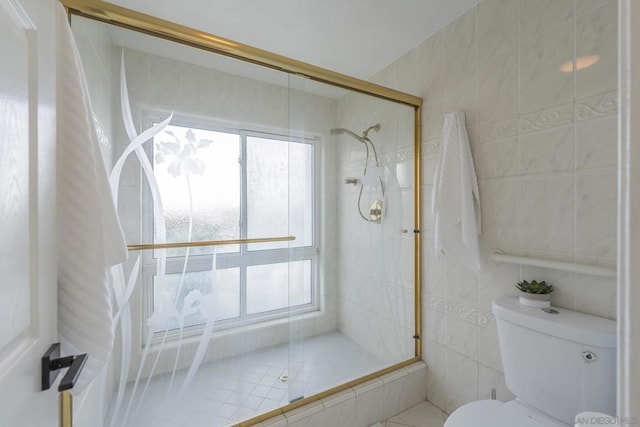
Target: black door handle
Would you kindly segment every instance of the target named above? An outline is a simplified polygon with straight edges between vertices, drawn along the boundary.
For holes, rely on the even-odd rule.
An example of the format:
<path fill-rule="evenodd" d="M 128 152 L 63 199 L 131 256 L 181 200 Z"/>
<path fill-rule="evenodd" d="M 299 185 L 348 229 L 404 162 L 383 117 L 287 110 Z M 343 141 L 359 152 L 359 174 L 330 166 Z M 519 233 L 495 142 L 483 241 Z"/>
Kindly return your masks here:
<path fill-rule="evenodd" d="M 59 384 L 58 391 L 71 390 L 75 384 L 88 358 L 87 353 L 76 356 L 72 356 L 60 357 L 60 343 L 54 343 L 41 358 L 42 380 L 42 390 L 48 390 L 56 379 L 60 369 L 69 368 Z"/>
<path fill-rule="evenodd" d="M 58 390 L 59 391 L 69 390 L 73 388 L 80 375 L 83 368 L 88 358 L 87 353 L 76 356 L 69 356 L 73 358 L 73 359 L 69 368 L 63 377 L 59 385 Z"/>

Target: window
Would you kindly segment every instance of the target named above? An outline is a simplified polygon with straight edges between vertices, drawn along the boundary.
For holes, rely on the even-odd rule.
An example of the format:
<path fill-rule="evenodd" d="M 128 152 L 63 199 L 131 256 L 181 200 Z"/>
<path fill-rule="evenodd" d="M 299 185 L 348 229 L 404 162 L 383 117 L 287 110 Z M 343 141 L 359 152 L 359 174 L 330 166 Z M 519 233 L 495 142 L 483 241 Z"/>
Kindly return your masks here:
<path fill-rule="evenodd" d="M 166 275 L 158 276 L 158 252 L 146 254 L 143 267 L 149 313 L 177 308 L 184 327 L 196 327 L 205 321 L 198 311 L 189 309 L 195 294 L 215 296 L 215 319 L 221 328 L 247 322 L 286 316 L 290 310 L 316 310 L 316 248 L 314 235 L 315 151 L 314 140 L 295 138 L 284 135 L 226 128 L 188 119 L 174 120 L 166 129 L 155 137 L 152 146 L 152 164 L 163 206 L 162 213 L 150 206 L 143 212 L 146 234 L 156 242 L 174 242 L 286 236 L 296 236 L 294 241 L 217 246 L 215 258 L 211 247 L 166 250 Z M 170 328 L 178 328 L 181 324 L 174 315 Z M 215 259 L 216 269 L 211 268 Z"/>

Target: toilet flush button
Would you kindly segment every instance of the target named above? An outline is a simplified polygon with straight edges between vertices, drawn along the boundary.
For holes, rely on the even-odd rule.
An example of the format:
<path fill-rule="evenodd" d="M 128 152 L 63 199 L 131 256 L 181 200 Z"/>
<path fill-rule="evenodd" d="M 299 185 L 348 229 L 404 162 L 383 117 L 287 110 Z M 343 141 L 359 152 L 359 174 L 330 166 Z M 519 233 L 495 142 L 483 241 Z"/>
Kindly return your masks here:
<path fill-rule="evenodd" d="M 582 353 L 582 357 L 586 364 L 587 363 L 591 363 L 596 361 L 597 360 L 597 356 L 594 352 L 590 351 L 583 351 Z"/>

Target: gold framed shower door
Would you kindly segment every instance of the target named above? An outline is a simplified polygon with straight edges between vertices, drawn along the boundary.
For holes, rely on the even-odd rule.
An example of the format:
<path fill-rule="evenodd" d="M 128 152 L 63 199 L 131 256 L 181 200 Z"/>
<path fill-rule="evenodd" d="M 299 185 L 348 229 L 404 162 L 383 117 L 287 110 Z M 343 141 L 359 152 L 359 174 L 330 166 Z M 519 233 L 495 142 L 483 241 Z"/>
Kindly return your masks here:
<path fill-rule="evenodd" d="M 385 374 L 402 368 L 422 359 L 421 270 L 421 196 L 420 192 L 421 172 L 421 142 L 422 98 L 363 80 L 329 70 L 211 34 L 99 0 L 60 0 L 70 15 L 77 15 L 200 49 L 320 82 L 409 106 L 414 109 L 414 174 L 413 179 L 414 195 L 414 293 L 415 334 L 413 338 L 415 346 L 414 357 L 407 360 L 281 407 L 238 424 L 238 426 L 249 426 L 355 386 Z M 139 245 L 144 247 L 130 246 L 130 250 L 149 249 L 151 245 Z M 190 242 L 195 246 L 199 242 Z M 204 245 L 212 242 L 200 242 Z M 292 240 L 289 236 L 283 239 Z"/>

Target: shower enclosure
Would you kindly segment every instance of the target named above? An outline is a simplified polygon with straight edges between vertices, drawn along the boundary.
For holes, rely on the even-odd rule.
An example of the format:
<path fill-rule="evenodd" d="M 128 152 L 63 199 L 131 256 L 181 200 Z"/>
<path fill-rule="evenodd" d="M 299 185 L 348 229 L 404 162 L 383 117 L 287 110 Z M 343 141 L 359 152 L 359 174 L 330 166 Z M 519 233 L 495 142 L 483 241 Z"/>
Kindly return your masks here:
<path fill-rule="evenodd" d="M 97 129 L 118 212 L 129 246 L 129 260 L 111 271 L 116 338 L 115 352 L 102 380 L 105 391 L 104 426 L 155 425 L 159 419 L 182 426 L 250 424 L 418 360 L 420 356 L 419 124 L 421 99 L 412 96 L 275 55 L 99 1 L 67 0 L 72 26 L 84 66 Z"/>

